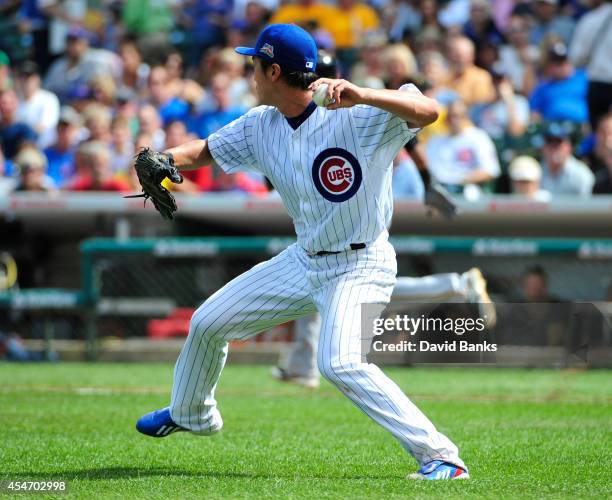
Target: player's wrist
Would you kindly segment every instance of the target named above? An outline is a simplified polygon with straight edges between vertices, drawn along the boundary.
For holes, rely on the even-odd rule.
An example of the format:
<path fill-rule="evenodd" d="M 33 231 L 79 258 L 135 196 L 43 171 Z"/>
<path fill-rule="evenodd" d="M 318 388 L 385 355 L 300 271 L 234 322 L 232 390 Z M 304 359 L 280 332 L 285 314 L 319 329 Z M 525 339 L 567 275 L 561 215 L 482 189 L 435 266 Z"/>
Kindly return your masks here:
<path fill-rule="evenodd" d="M 356 104 L 369 105 L 374 105 L 376 101 L 376 89 L 358 87 L 359 91 L 357 94 L 357 100 Z"/>

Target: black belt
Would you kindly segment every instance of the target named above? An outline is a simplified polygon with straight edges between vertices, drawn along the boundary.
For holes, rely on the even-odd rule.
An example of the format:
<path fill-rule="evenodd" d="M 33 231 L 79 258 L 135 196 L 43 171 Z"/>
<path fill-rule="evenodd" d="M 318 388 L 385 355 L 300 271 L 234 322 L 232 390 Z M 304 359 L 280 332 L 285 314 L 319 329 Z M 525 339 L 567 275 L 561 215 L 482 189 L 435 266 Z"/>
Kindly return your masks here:
<path fill-rule="evenodd" d="M 312 254 L 310 255 L 320 256 L 327 255 L 343 253 L 340 251 L 320 251 Z M 364 243 L 353 243 L 351 244 L 350 245 L 350 250 L 357 250 L 366 248 L 366 244 Z"/>

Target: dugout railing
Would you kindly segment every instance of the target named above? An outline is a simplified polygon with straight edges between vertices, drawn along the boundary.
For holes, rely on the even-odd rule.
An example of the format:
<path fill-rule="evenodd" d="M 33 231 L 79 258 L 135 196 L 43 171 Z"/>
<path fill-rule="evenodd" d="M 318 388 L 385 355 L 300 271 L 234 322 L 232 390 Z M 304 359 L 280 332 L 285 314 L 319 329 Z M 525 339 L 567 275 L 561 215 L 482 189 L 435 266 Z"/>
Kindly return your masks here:
<path fill-rule="evenodd" d="M 103 238 L 87 240 L 81 244 L 83 283 L 83 292 L 88 301 L 96 305 L 96 338 L 128 338 L 146 335 L 151 318 L 171 318 L 174 310 L 194 308 L 228 281 L 257 263 L 281 251 L 295 240 L 288 238 L 266 237 L 211 237 L 207 238 L 161 238 L 116 240 Z M 606 289 L 612 276 L 612 240 L 604 239 L 579 240 L 575 239 L 393 237 L 392 241 L 397 252 L 399 275 L 413 276 L 466 270 L 478 265 L 488 278 L 491 292 L 495 299 L 505 303 L 517 300 L 518 282 L 523 270 L 535 264 L 543 265 L 549 275 L 551 294 L 564 298 L 562 309 L 567 309 L 573 303 L 585 302 L 598 304 L 597 308 L 603 319 L 594 323 L 574 315 L 567 334 L 559 347 L 568 352 L 578 350 L 590 341 L 590 332 L 586 341 L 584 329 L 597 328 L 597 346 L 609 346 L 611 337 L 608 324 L 609 308 L 604 302 Z M 543 334 L 542 339 L 526 339 L 528 344 L 546 346 L 548 341 Z"/>
<path fill-rule="evenodd" d="M 184 315 L 235 276 L 284 249 L 293 242 L 292 238 L 264 237 L 209 237 L 205 238 L 136 238 L 123 240 L 100 238 L 86 240 L 81 243 L 81 290 L 42 289 L 0 292 L 0 329 L 10 329 L 29 339 L 36 338 L 45 349 L 51 349 L 54 342 L 71 341 L 82 342 L 87 359 L 97 359 L 99 340 L 145 338 L 151 320 L 171 317 L 178 309 Z M 391 237 L 398 256 L 398 275 L 413 276 L 466 270 L 474 266 L 480 267 L 487 277 L 493 298 L 501 302 L 517 301 L 518 283 L 523 270 L 534 264 L 542 265 L 548 273 L 551 294 L 564 299 L 564 309 L 574 303 L 596 303 L 604 318 L 610 317 L 610 304 L 603 303 L 612 275 L 612 239 L 457 238 L 449 237 Z M 598 345 L 610 348 L 610 330 L 605 321 L 589 322 L 583 318 L 573 319 L 571 338 L 565 338 L 562 348 L 572 351 L 584 345 L 584 332 L 595 328 L 606 331 L 596 333 Z M 546 346 L 546 339 L 537 340 L 531 343 Z"/>

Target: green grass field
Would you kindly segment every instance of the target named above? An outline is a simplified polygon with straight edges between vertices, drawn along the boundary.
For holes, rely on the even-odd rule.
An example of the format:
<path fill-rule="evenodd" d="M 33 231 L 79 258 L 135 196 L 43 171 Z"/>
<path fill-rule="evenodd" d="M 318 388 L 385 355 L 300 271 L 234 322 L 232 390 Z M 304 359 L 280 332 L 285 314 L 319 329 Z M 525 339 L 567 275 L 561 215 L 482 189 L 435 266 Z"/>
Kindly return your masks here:
<path fill-rule="evenodd" d="M 390 369 L 386 370 L 443 431 L 459 445 L 473 479 L 453 482 L 414 482 L 403 478 L 417 467 L 392 437 L 368 419 L 327 383 L 316 392 L 272 381 L 267 367 L 229 366 L 224 373 L 217 395 L 226 426 L 220 434 L 207 438 L 178 433 L 162 440 L 140 436 L 133 427 L 140 414 L 168 404 L 172 372 L 170 365 L 81 364 L 35 365 L 0 364 L 0 414 L 3 432 L 0 441 L 0 479 L 68 480 L 70 497 L 204 498 L 446 498 L 609 497 L 612 493 L 612 372 L 600 371 L 584 372 L 475 369 Z"/>

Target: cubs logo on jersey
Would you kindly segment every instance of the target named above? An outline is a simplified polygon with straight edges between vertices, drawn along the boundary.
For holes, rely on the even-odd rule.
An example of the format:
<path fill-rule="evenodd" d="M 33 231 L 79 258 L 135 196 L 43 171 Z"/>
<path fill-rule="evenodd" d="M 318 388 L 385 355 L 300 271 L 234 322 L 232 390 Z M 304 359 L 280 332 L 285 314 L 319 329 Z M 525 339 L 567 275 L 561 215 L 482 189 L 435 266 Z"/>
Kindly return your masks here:
<path fill-rule="evenodd" d="M 362 181 L 362 172 L 361 167 L 357 159 L 353 154 L 346 150 L 341 148 L 328 148 L 319 153 L 313 162 L 312 175 L 314 184 L 318 192 L 327 200 L 333 202 L 342 202 L 351 198 L 360 188 Z"/>

